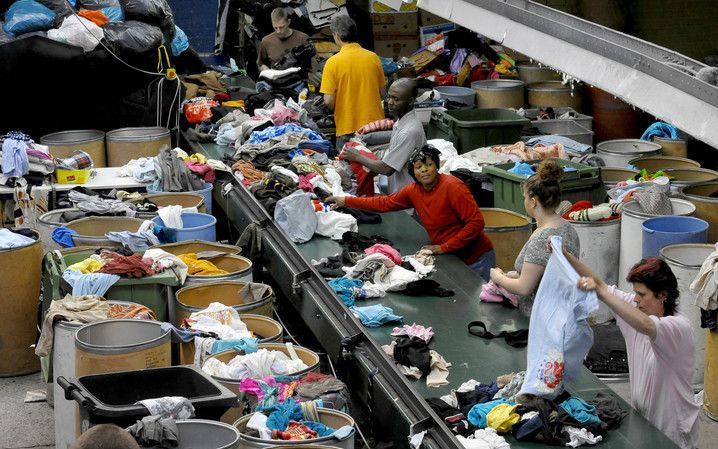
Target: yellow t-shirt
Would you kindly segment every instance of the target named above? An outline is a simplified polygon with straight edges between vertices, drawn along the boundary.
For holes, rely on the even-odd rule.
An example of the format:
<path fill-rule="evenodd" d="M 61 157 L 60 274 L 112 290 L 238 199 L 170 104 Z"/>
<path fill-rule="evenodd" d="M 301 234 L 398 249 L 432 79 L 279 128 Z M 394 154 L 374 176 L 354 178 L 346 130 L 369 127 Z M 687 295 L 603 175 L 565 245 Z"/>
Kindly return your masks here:
<path fill-rule="evenodd" d="M 369 50 L 363 49 L 358 43 L 351 43 L 343 46 L 338 53 L 328 59 L 323 72 L 320 93 L 325 94 L 335 94 L 335 107 L 334 114 L 336 126 L 336 135 L 340 136 L 353 133 L 366 124 L 384 118 L 380 90 L 385 86 L 385 80 L 381 63 L 377 55 Z"/>

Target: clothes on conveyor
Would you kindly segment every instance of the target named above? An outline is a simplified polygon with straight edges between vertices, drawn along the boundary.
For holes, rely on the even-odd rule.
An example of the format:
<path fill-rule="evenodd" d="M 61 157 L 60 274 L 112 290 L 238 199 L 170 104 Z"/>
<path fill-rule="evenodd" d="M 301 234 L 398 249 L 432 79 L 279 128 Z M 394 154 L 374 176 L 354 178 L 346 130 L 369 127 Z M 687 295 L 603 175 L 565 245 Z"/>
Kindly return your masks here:
<path fill-rule="evenodd" d="M 595 406 L 597 417 L 606 424 L 608 429 L 615 428 L 628 414 L 628 412 L 620 407 L 617 399 L 612 395 L 607 393 L 599 392 L 594 398 L 588 401 L 588 404 Z"/>
<path fill-rule="evenodd" d="M 564 389 L 565 383 L 574 379 L 583 367 L 583 361 L 591 347 L 593 342 L 593 333 L 587 320 L 588 316 L 598 309 L 598 299 L 595 293 L 579 290 L 576 286 L 579 276 L 561 251 L 562 238 L 554 235 L 551 239 L 552 252 L 537 292 L 530 320 L 526 376 L 520 395 L 528 394 L 548 398 L 556 398 Z"/>
<path fill-rule="evenodd" d="M 316 231 L 318 224 L 318 219 L 311 202 L 311 194 L 305 192 L 297 191 L 290 195 L 277 201 L 274 213 L 274 220 L 278 227 L 295 243 L 303 243 L 310 240 Z"/>
<path fill-rule="evenodd" d="M 378 327 L 391 322 L 402 322 L 403 317 L 394 314 L 392 309 L 377 303 L 376 305 L 361 307 L 350 307 L 351 312 L 357 317 L 358 317 L 364 326 L 369 327 Z"/>
<path fill-rule="evenodd" d="M 513 331 L 507 331 L 503 330 L 496 334 L 489 331 L 488 330 L 485 323 L 480 321 L 473 321 L 468 324 L 468 329 L 469 333 L 478 337 L 486 339 L 504 338 L 505 342 L 510 346 L 519 348 L 524 347 L 528 344 L 528 339 L 529 333 L 528 329 L 520 329 Z"/>
<path fill-rule="evenodd" d="M 345 274 L 342 268 L 344 266 L 342 255 L 335 255 L 322 258 L 318 260 L 312 260 L 311 263 L 324 278 L 334 278 L 341 277 Z"/>
<path fill-rule="evenodd" d="M 501 303 L 505 304 L 507 303 L 513 307 L 518 307 L 518 296 L 497 285 L 492 281 L 483 284 L 479 298 L 483 301 L 488 302 Z M 514 272 L 508 272 L 509 277 Z"/>
<path fill-rule="evenodd" d="M 468 437 L 465 437 L 460 435 L 456 437 L 462 445 L 467 449 L 510 449 L 509 443 L 492 428 L 485 429 L 477 429 L 473 434 Z"/>
<path fill-rule="evenodd" d="M 394 327 L 390 335 L 395 337 L 402 336 L 413 338 L 417 338 L 423 341 L 428 344 L 432 338 L 434 334 L 432 327 L 427 327 L 414 323 L 410 325 L 404 325 L 400 327 Z"/>

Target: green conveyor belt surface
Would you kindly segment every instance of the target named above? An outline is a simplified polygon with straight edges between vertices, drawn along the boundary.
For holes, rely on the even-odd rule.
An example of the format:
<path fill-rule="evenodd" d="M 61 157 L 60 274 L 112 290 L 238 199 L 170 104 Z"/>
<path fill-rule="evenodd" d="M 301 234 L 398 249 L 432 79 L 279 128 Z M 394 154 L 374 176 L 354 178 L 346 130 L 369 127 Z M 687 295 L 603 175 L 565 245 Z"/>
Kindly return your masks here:
<path fill-rule="evenodd" d="M 424 379 L 411 381 L 424 398 L 444 396 L 463 382 L 472 378 L 487 384 L 499 375 L 524 370 L 526 366 L 526 350 L 509 347 L 503 339 L 485 340 L 467 333 L 467 323 L 476 320 L 484 321 L 491 332 L 528 328 L 529 320 L 518 311 L 498 304 L 483 303 L 479 299 L 482 280 L 459 259 L 451 255 L 437 256 L 436 271 L 429 277 L 455 292 L 454 297 L 412 297 L 396 293 L 389 293 L 383 298 L 357 301 L 357 306 L 370 305 L 380 303 L 393 309 L 394 313 L 403 317 L 406 324 L 415 323 L 433 327 L 435 335 L 429 346 L 452 364 L 448 379 L 451 384 L 438 388 L 428 388 Z M 656 429 L 627 404 L 621 400 L 622 407 L 631 411 L 618 428 L 609 432 L 609 437 L 597 447 L 605 448 L 664 448 L 675 447 L 672 442 Z M 360 225 L 360 232 L 366 235 L 379 234 L 393 241 L 395 246 L 404 255 L 414 253 L 430 241 L 422 226 L 404 212 L 382 214 L 383 223 L 373 225 Z M 599 392 L 613 392 L 585 367 L 580 376 L 568 386 L 569 392 L 586 400 L 591 399 Z M 341 247 L 329 238 L 316 237 L 298 247 L 307 260 L 316 259 L 341 252 Z M 393 323 L 366 330 L 380 344 L 390 344 Z M 537 448 L 542 446 L 534 443 L 520 443 L 509 437 L 512 448 Z"/>

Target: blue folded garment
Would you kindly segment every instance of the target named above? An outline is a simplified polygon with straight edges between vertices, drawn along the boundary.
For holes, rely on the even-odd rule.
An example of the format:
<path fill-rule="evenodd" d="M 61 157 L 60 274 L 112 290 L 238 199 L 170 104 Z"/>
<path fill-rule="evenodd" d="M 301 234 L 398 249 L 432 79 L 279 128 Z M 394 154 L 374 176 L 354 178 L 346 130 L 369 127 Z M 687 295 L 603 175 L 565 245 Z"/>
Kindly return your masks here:
<path fill-rule="evenodd" d="M 530 176 L 534 174 L 534 170 L 531 165 L 521 162 L 516 162 L 514 166 L 507 171 L 510 173 L 526 176 Z"/>
<path fill-rule="evenodd" d="M 399 322 L 403 321 L 403 317 L 394 314 L 392 309 L 380 304 L 362 307 L 350 307 L 350 310 L 357 315 L 364 326 L 369 327 L 377 327 L 390 322 Z"/>
<path fill-rule="evenodd" d="M 52 233 L 52 239 L 61 246 L 64 248 L 76 247 L 71 235 L 77 235 L 77 232 L 69 228 L 60 226 L 54 229 Z"/>

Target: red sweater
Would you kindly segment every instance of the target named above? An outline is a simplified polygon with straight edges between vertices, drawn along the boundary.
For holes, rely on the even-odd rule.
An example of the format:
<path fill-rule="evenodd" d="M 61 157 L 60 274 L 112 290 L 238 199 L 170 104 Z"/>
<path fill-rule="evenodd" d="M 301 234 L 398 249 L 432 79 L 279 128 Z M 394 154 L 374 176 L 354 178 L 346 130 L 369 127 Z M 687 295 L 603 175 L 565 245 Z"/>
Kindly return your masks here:
<path fill-rule="evenodd" d="M 484 225 L 483 216 L 467 186 L 459 179 L 450 175 L 440 174 L 438 182 L 431 190 L 427 191 L 417 182 L 411 183 L 392 195 L 367 198 L 346 197 L 345 206 L 379 212 L 386 212 L 414 208 L 434 245 L 440 245 L 443 253 L 454 253 L 468 264 L 476 262 L 480 256 L 494 247 L 483 231 Z"/>

